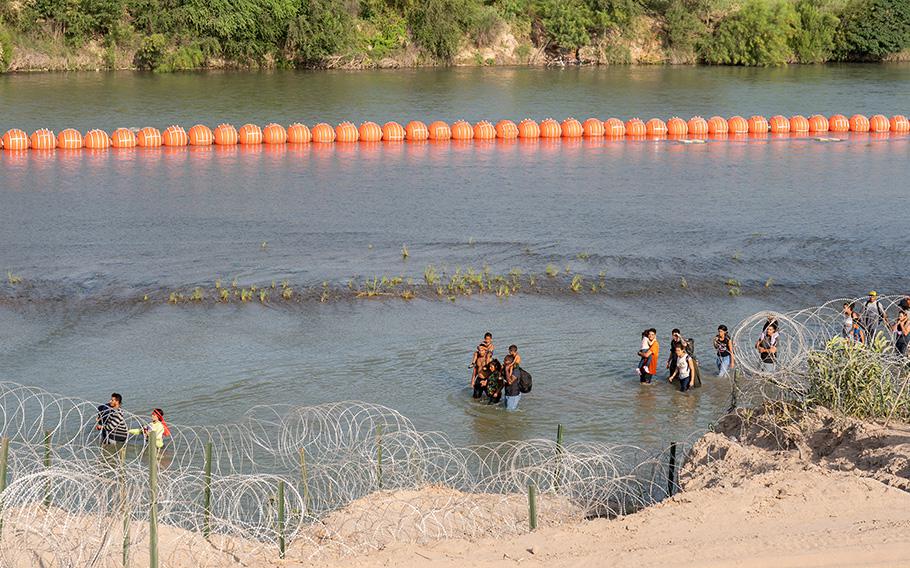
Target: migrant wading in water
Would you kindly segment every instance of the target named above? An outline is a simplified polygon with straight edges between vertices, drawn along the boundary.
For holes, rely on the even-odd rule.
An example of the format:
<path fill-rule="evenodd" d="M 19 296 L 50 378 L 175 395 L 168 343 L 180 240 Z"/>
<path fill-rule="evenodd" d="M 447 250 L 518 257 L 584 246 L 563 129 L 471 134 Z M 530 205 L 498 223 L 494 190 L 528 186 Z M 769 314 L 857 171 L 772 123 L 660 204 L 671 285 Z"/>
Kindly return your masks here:
<path fill-rule="evenodd" d="M 714 347 L 716 354 L 716 364 L 719 378 L 728 376 L 730 370 L 735 367 L 735 350 L 733 340 L 728 334 L 728 329 L 726 325 L 720 325 L 717 330 L 717 334 L 714 339 Z"/>
<path fill-rule="evenodd" d="M 492 333 L 486 331 L 483 341 L 479 344 L 475 350 L 470 366 L 472 374 L 471 377 L 471 387 L 474 388 L 477 376 L 480 370 L 492 361 L 494 346 L 492 340 Z"/>
<path fill-rule="evenodd" d="M 642 348 L 639 351 L 639 356 L 643 358 L 647 364 L 644 368 L 641 365 L 636 369 L 640 375 L 640 383 L 645 384 L 651 384 L 654 377 L 657 371 L 657 362 L 659 355 L 659 343 L 657 339 L 656 329 L 652 328 L 646 331 L 641 344 Z M 647 347 L 645 347 L 647 340 Z"/>

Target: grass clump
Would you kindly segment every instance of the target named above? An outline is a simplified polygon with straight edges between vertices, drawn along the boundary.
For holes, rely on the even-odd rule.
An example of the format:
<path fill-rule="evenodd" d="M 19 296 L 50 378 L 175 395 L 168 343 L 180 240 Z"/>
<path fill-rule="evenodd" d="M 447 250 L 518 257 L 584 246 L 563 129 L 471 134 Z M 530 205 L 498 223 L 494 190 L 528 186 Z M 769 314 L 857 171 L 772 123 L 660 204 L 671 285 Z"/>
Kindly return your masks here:
<path fill-rule="evenodd" d="M 824 348 L 810 352 L 808 358 L 808 391 L 805 401 L 808 405 L 820 405 L 846 415 L 864 419 L 884 419 L 893 417 L 905 421 L 910 420 L 910 388 L 903 388 L 910 379 L 910 369 L 897 357 L 889 357 L 893 352 L 893 347 L 885 335 L 880 333 L 867 345 L 839 337 L 832 338 Z"/>

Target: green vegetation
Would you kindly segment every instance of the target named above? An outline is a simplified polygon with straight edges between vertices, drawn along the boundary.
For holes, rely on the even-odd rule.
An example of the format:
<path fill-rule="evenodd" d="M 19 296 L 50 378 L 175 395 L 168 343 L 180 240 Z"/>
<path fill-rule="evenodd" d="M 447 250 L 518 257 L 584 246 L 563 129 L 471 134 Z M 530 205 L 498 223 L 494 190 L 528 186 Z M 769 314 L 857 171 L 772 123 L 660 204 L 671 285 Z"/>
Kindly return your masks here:
<path fill-rule="evenodd" d="M 907 421 L 910 417 L 910 390 L 905 387 L 910 378 L 906 367 L 899 357 L 892 359 L 886 356 L 894 351 L 884 334 L 879 334 L 869 346 L 838 337 L 831 339 L 824 349 L 810 352 L 808 363 L 809 388 L 805 401 L 808 405 L 821 405 L 846 415 L 861 418 L 895 418 Z"/>
<path fill-rule="evenodd" d="M 906 57 L 910 48 L 910 2 L 906 0 L 26 0 L 0 2 L 0 72 L 8 69 L 18 51 L 44 52 L 65 61 L 80 53 L 96 53 L 100 63 L 111 68 L 131 61 L 135 67 L 163 72 L 221 66 L 250 67 L 355 67 L 449 63 L 455 61 L 478 64 L 544 62 L 557 59 L 599 63 L 631 62 L 634 45 L 638 62 L 695 62 L 738 65 L 776 65 L 840 60 L 869 61 Z M 496 57 L 489 56 L 488 46 L 497 48 Z M 515 39 L 500 43 L 504 33 Z"/>

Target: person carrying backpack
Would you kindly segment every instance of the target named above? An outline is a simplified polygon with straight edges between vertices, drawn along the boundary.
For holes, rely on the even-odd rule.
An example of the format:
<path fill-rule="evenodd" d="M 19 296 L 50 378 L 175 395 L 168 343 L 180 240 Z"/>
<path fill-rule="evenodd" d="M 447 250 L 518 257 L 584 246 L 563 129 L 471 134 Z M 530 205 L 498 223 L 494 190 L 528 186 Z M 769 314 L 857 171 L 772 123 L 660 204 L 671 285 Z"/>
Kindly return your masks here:
<path fill-rule="evenodd" d="M 506 410 L 517 410 L 522 393 L 520 377 L 525 372 L 519 367 L 515 367 L 515 360 L 513 355 L 508 355 L 504 358 L 503 377 L 503 399 Z M 527 381 L 527 390 L 530 391 L 530 381 Z"/>

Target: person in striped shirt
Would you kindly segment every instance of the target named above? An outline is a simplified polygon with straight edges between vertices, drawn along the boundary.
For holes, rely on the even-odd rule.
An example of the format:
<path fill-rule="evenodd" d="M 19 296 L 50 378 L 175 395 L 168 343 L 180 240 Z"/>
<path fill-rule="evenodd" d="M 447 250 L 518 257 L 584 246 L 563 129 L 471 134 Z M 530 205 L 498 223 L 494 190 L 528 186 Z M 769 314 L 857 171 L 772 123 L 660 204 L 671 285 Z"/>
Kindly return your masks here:
<path fill-rule="evenodd" d="M 101 443 L 104 446 L 117 445 L 125 443 L 127 438 L 128 432 L 127 426 L 122 409 L 122 396 L 118 393 L 112 393 L 110 400 L 107 404 L 99 406 L 97 419 L 96 430 L 100 431 Z"/>

